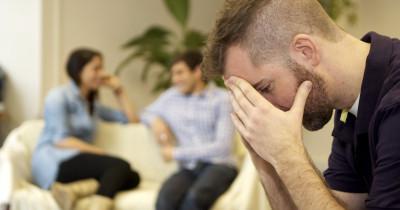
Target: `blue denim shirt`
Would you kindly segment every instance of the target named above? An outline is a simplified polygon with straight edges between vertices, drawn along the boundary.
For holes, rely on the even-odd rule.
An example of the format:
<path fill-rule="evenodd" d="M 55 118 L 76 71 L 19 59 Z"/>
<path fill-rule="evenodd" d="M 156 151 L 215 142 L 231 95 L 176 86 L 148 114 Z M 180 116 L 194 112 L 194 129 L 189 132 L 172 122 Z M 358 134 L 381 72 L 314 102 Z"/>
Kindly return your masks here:
<path fill-rule="evenodd" d="M 44 189 L 48 189 L 56 179 L 59 165 L 63 162 L 79 154 L 79 151 L 72 149 L 63 149 L 55 146 L 56 143 L 70 136 L 75 137 L 84 141 L 90 144 L 96 131 L 99 118 L 108 121 L 117 121 L 123 123 L 127 123 L 127 118 L 122 112 L 110 109 L 101 105 L 96 101 L 94 106 L 93 115 L 88 114 L 88 104 L 82 97 L 76 84 L 72 80 L 68 85 L 57 87 L 51 90 L 46 97 L 44 105 L 44 116 L 45 126 L 39 138 L 38 143 L 32 156 L 31 165 L 34 180 L 37 185 Z"/>

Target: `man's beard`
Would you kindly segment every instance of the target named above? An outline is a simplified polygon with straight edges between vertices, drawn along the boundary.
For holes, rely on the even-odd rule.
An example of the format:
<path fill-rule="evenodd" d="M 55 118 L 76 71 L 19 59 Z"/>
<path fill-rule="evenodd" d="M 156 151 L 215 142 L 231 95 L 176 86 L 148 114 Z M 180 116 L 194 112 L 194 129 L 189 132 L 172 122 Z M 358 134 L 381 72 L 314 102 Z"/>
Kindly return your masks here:
<path fill-rule="evenodd" d="M 292 71 L 297 79 L 298 85 L 299 86 L 305 81 L 312 81 L 312 87 L 311 91 L 308 96 L 305 106 L 303 118 L 303 125 L 307 130 L 311 131 L 315 131 L 320 129 L 330 121 L 333 112 L 333 108 L 329 101 L 326 88 L 324 79 L 319 75 L 309 70 L 295 62 L 292 59 L 289 63 L 289 67 Z"/>

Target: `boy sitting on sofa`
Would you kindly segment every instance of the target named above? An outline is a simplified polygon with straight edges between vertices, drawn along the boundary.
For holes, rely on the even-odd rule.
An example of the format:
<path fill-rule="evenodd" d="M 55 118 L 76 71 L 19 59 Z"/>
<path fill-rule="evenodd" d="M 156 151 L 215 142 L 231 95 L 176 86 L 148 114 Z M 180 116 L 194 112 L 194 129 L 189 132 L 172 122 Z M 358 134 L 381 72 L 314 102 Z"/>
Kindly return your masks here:
<path fill-rule="evenodd" d="M 157 210 L 176 209 L 209 209 L 217 199 L 221 195 L 227 190 L 237 175 L 236 161 L 232 151 L 234 129 L 230 115 L 232 111 L 228 92 L 204 80 L 199 66 L 202 61 L 202 54 L 195 50 L 190 50 L 179 55 L 173 59 L 171 67 L 172 82 L 175 86 L 166 91 L 152 104 L 143 111 L 140 116 L 141 121 L 150 127 L 161 148 L 162 157 L 167 161 L 177 160 L 181 168 L 163 184 L 158 196 L 156 206 Z M 174 135 L 177 141 L 176 146 L 172 140 Z"/>

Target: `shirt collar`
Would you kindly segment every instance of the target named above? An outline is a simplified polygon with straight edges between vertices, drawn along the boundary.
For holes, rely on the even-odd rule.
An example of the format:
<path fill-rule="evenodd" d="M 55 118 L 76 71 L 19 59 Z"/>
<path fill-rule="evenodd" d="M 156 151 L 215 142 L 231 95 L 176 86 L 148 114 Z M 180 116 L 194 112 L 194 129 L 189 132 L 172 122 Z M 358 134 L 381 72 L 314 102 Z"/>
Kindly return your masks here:
<path fill-rule="evenodd" d="M 70 80 L 68 86 L 68 87 L 72 92 L 74 95 L 75 96 L 83 100 L 82 96 L 76 83 L 72 80 Z"/>
<path fill-rule="evenodd" d="M 357 115 L 359 104 L 360 94 L 359 94 L 355 102 L 351 108 L 350 108 L 349 112 L 355 116 L 356 118 L 357 116 Z"/>
<path fill-rule="evenodd" d="M 193 94 L 190 95 L 192 96 L 205 97 L 209 97 L 213 94 L 213 90 L 217 87 L 216 86 L 213 82 L 208 82 L 205 87 L 203 91 L 199 93 Z"/>

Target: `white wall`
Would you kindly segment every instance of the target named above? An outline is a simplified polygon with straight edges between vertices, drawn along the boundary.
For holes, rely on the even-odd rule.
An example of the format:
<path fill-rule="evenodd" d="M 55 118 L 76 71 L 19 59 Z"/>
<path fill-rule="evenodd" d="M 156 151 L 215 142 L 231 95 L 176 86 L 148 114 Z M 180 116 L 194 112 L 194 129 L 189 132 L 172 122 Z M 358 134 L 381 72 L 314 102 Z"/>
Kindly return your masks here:
<path fill-rule="evenodd" d="M 6 112 L 12 117 L 13 121 L 18 122 L 28 119 L 37 117 L 40 109 L 41 71 L 41 49 L 42 45 L 41 38 L 41 0 L 0 0 L 0 64 L 7 73 L 6 98 Z"/>

